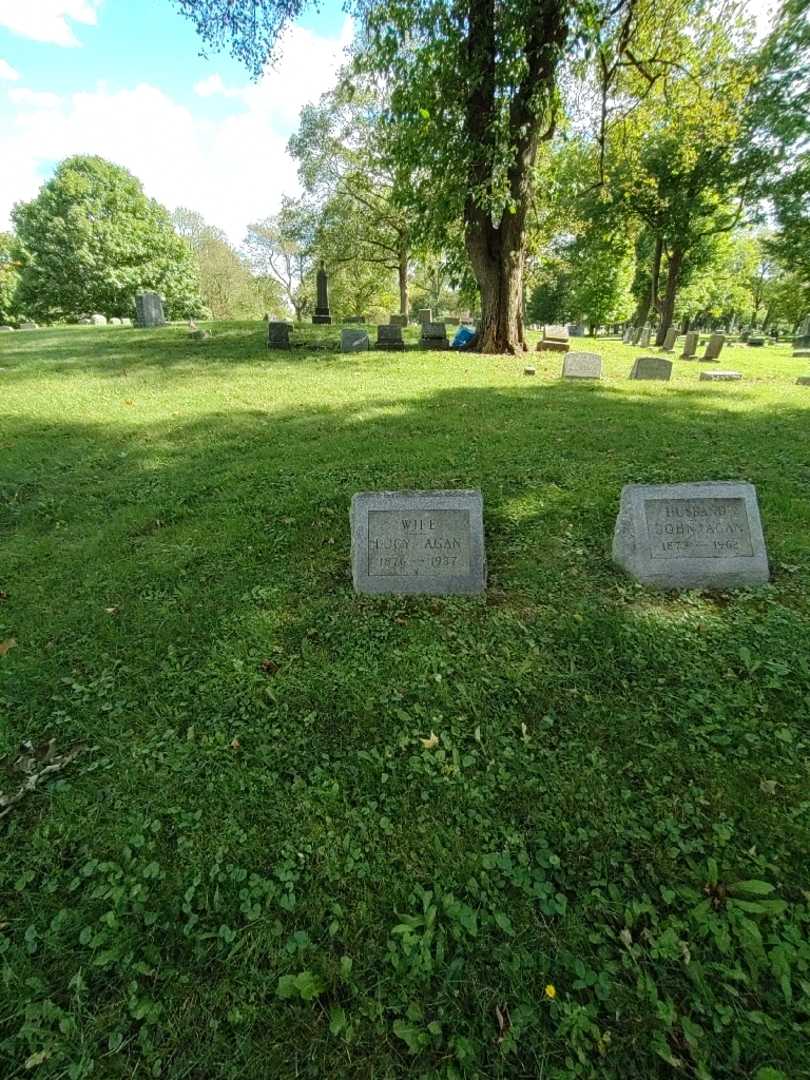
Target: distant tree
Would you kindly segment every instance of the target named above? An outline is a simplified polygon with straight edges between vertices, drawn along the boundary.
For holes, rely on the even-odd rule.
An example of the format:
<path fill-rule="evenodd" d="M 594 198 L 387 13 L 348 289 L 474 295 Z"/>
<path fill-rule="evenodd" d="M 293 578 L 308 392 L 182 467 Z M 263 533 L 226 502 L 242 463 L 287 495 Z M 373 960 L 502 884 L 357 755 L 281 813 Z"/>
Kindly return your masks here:
<path fill-rule="evenodd" d="M 14 319 L 18 310 L 17 303 L 17 294 L 20 278 L 20 262 L 16 247 L 16 242 L 12 233 L 0 232 L 0 323 L 8 323 Z"/>
<path fill-rule="evenodd" d="M 302 201 L 284 198 L 281 209 L 276 215 L 250 225 L 245 243 L 250 263 L 255 273 L 267 276 L 277 281 L 298 322 L 312 309 L 314 296 L 313 279 L 316 258 L 315 241 L 317 214 Z"/>
<path fill-rule="evenodd" d="M 253 274 L 246 257 L 235 250 L 222 231 L 208 224 L 199 213 L 181 207 L 173 212 L 172 219 L 176 230 L 193 248 L 199 267 L 201 290 L 204 303 L 216 319 L 233 319 L 258 317 L 268 312 L 275 317 L 283 314 L 285 307 L 280 285 L 275 280 Z"/>
<path fill-rule="evenodd" d="M 33 201 L 15 205 L 12 215 L 23 259 L 18 299 L 28 313 L 43 320 L 77 318 L 95 311 L 110 316 L 133 316 L 135 295 L 144 288 L 162 293 L 169 317 L 197 315 L 203 310 L 196 264 L 189 247 L 175 233 L 167 210 L 144 195 L 140 182 L 124 169 L 99 157 L 75 156 L 61 162 L 52 179 L 45 183 Z"/>
<path fill-rule="evenodd" d="M 400 314 L 407 314 L 409 261 L 413 240 L 409 216 L 398 204 L 398 193 L 407 180 L 386 153 L 382 122 L 388 103 L 385 96 L 372 81 L 350 76 L 347 70 L 341 74 L 334 89 L 323 95 L 318 105 L 309 105 L 302 110 L 298 130 L 289 143 L 290 152 L 298 160 L 300 178 L 309 197 L 315 199 L 324 208 L 319 226 L 319 251 L 327 244 L 331 247 L 333 261 L 376 266 L 378 270 L 396 272 L 398 280 Z M 335 233 L 333 242 L 326 234 L 329 230 Z"/>

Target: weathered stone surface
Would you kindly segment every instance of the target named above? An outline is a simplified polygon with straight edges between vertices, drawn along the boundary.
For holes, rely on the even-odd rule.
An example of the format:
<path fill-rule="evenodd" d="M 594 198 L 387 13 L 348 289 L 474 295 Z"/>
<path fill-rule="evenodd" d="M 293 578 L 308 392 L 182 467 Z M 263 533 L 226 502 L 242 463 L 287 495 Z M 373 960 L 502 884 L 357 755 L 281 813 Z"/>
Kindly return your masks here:
<path fill-rule="evenodd" d="M 132 326 L 132 322 L 131 318 L 127 317 L 122 317 L 120 321 L 121 325 L 130 327 Z"/>
<path fill-rule="evenodd" d="M 810 358 L 810 349 L 801 349 L 793 351 L 793 358 Z"/>
<path fill-rule="evenodd" d="M 765 338 L 761 336 L 749 336 L 747 342 L 749 346 L 754 347 L 763 347 L 765 344 Z"/>
<path fill-rule="evenodd" d="M 666 333 L 663 344 L 663 349 L 666 351 L 673 351 L 678 334 L 677 328 L 671 326 Z"/>
<path fill-rule="evenodd" d="M 725 336 L 719 333 L 715 333 L 710 336 L 703 358 L 704 361 L 709 360 L 717 360 L 723 347 L 725 340 Z"/>
<path fill-rule="evenodd" d="M 540 352 L 545 351 L 567 353 L 571 347 L 567 341 L 560 341 L 543 339 L 537 344 L 536 351 Z"/>
<path fill-rule="evenodd" d="M 417 319 L 419 323 L 423 325 L 431 323 L 433 318 L 432 309 L 419 309 L 417 313 Z"/>
<path fill-rule="evenodd" d="M 633 332 L 631 328 L 625 330 L 621 341 L 625 344 L 630 344 Z"/>
<path fill-rule="evenodd" d="M 366 322 L 366 316 L 362 315 L 356 315 L 354 316 L 346 317 L 344 321 L 347 324 L 364 325 Z"/>
<path fill-rule="evenodd" d="M 104 315 L 100 314 L 93 314 L 90 318 L 91 324 L 98 326 L 107 326 L 107 319 Z"/>
<path fill-rule="evenodd" d="M 424 593 L 442 595 L 483 593 L 486 585 L 486 565 L 483 523 L 483 500 L 480 490 L 441 491 L 364 492 L 354 495 L 351 506 L 352 571 L 355 591 L 363 593 Z"/>
<path fill-rule="evenodd" d="M 391 314 L 389 324 L 393 326 L 403 327 L 407 326 L 407 316 L 399 314 Z"/>
<path fill-rule="evenodd" d="M 459 327 L 461 319 L 457 317 L 451 317 L 447 316 L 444 320 L 447 326 Z"/>
<path fill-rule="evenodd" d="M 14 332 L 14 328 L 8 325 L 0 325 L 0 332 Z"/>
<path fill-rule="evenodd" d="M 121 319 L 117 317 L 111 317 L 108 321 L 109 325 L 113 325 L 117 326 L 121 325 Z"/>
<path fill-rule="evenodd" d="M 534 376 L 536 373 L 536 368 L 532 366 L 525 366 L 524 369 L 524 375 L 530 376 Z"/>
<path fill-rule="evenodd" d="M 810 386 L 810 376 L 801 376 L 797 378 L 796 383 L 798 385 L 806 386 Z"/>
<path fill-rule="evenodd" d="M 377 340 L 375 348 L 379 350 L 392 351 L 403 351 L 405 347 L 402 335 L 402 329 L 400 325 L 379 325 L 377 328 Z"/>
<path fill-rule="evenodd" d="M 705 371 L 700 373 L 700 381 L 738 381 L 742 379 L 741 373 L 733 371 Z"/>
<path fill-rule="evenodd" d="M 24 322 L 20 324 L 20 330 L 34 330 L 38 329 L 38 325 L 33 322 Z"/>
<path fill-rule="evenodd" d="M 555 324 L 544 325 L 543 340 L 569 342 L 569 332 L 566 326 Z"/>
<path fill-rule="evenodd" d="M 699 333 L 696 331 L 691 331 L 686 333 L 684 348 L 682 354 L 682 359 L 694 359 L 698 345 L 699 339 Z"/>
<path fill-rule="evenodd" d="M 636 359 L 630 373 L 629 378 L 635 380 L 659 380 L 670 381 L 672 369 L 672 361 L 660 356 L 650 356 L 648 357 L 640 357 Z"/>
<path fill-rule="evenodd" d="M 316 275 L 316 305 L 314 314 L 312 320 L 313 324 L 331 324 L 332 321 L 328 298 L 328 282 L 327 275 L 322 261 Z"/>
<path fill-rule="evenodd" d="M 291 328 L 289 323 L 272 321 L 268 322 L 267 349 L 291 349 L 291 345 L 289 336 Z"/>
<path fill-rule="evenodd" d="M 368 333 L 362 331 L 343 329 L 341 332 L 341 351 L 346 353 L 351 352 L 368 351 L 370 346 Z"/>
<path fill-rule="evenodd" d="M 429 322 L 422 324 L 420 343 L 423 348 L 443 350 L 449 348 L 449 343 L 444 322 Z"/>
<path fill-rule="evenodd" d="M 602 358 L 598 354 L 573 351 L 566 356 L 563 363 L 562 378 L 569 378 L 600 379 L 602 372 Z"/>
<path fill-rule="evenodd" d="M 648 327 L 644 327 L 641 334 L 640 338 L 639 343 L 642 348 L 648 348 L 650 343 L 651 329 Z"/>
<path fill-rule="evenodd" d="M 634 345 L 638 345 L 641 339 L 643 328 L 637 327 L 639 328 L 633 328 L 631 332 L 630 344 Z"/>
<path fill-rule="evenodd" d="M 752 484 L 731 482 L 705 482 L 692 484 L 658 485 L 628 485 L 623 488 L 613 543 L 613 560 L 642 583 L 664 589 L 727 588 L 760 585 L 769 581 L 768 561 L 755 490 Z"/>
<path fill-rule="evenodd" d="M 159 294 L 155 292 L 143 292 L 136 295 L 136 325 L 141 328 L 148 328 L 166 325 L 162 300 Z"/>

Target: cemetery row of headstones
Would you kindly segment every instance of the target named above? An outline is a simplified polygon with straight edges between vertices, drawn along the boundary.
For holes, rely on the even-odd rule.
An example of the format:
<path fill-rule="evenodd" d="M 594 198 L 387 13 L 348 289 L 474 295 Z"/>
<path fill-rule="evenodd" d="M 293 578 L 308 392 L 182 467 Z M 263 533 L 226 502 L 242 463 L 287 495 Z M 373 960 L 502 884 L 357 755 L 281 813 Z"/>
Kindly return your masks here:
<path fill-rule="evenodd" d="M 459 319 L 446 319 L 440 322 L 420 319 L 420 346 L 425 349 L 446 350 L 451 346 L 447 333 L 447 325 L 455 326 L 461 324 Z M 373 348 L 384 351 L 404 351 L 403 327 L 407 324 L 406 316 L 392 315 L 389 324 L 377 325 L 377 336 Z M 283 321 L 268 321 L 267 338 L 267 347 L 271 349 L 292 349 L 290 335 L 294 328 L 291 323 Z M 340 347 L 342 352 L 367 351 L 373 347 L 367 330 L 341 329 Z M 345 321 L 355 323 L 365 323 L 365 317 L 358 316 Z M 423 314 L 432 314 L 428 310 Z"/>
<path fill-rule="evenodd" d="M 602 357 L 596 353 L 576 351 L 566 353 L 561 374 L 563 378 L 597 380 L 602 378 Z M 673 365 L 671 360 L 661 356 L 644 356 L 636 358 L 628 377 L 632 380 L 655 380 L 670 381 L 672 373 Z M 742 377 L 741 373 L 734 371 L 712 371 L 700 373 L 700 381 L 739 381 Z M 536 375 L 536 369 L 530 365 L 523 370 L 526 375 Z"/>
<path fill-rule="evenodd" d="M 643 584 L 667 590 L 699 588 L 724 589 L 765 584 L 769 579 L 768 562 L 755 488 L 747 483 L 715 481 L 667 485 L 630 484 L 622 488 L 612 547 L 613 561 Z M 362 492 L 353 496 L 350 513 L 352 574 L 355 591 L 366 594 L 475 595 L 486 591 L 486 562 L 482 493 L 478 490 L 438 490 L 434 491 Z"/>

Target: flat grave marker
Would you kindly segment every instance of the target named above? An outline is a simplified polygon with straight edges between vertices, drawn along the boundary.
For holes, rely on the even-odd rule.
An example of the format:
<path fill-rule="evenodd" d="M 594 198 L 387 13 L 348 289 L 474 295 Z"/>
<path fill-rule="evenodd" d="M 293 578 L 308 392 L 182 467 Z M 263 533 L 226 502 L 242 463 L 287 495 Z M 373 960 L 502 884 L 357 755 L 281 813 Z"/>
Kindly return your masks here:
<path fill-rule="evenodd" d="M 568 353 L 563 362 L 562 374 L 563 378 L 601 379 L 602 371 L 602 358 L 598 354 L 574 351 Z"/>
<path fill-rule="evenodd" d="M 664 589 L 716 588 L 720 589 L 761 585 L 769 580 L 768 562 L 755 489 L 752 484 L 736 482 L 703 482 L 668 485 L 626 485 L 622 490 L 613 543 L 613 561 L 642 583 Z"/>
<path fill-rule="evenodd" d="M 742 379 L 741 373 L 733 371 L 705 371 L 700 373 L 700 381 L 738 381 Z"/>
<path fill-rule="evenodd" d="M 350 516 L 351 530 L 352 572 L 355 591 L 368 594 L 403 594 L 472 595 L 484 593 L 486 585 L 486 564 L 483 525 L 483 499 L 480 490 L 361 492 L 353 496 Z"/>
<path fill-rule="evenodd" d="M 347 353 L 351 352 L 368 351 L 370 346 L 368 333 L 364 331 L 345 329 L 341 331 L 341 352 Z"/>

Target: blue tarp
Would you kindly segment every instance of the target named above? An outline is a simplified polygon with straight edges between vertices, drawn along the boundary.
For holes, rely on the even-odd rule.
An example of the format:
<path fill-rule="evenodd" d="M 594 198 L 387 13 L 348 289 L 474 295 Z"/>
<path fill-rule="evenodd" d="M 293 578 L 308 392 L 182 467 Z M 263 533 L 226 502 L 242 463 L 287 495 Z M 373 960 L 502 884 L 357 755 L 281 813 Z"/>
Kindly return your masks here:
<path fill-rule="evenodd" d="M 459 328 L 450 345 L 451 348 L 460 348 L 467 344 L 475 335 L 475 331 L 469 327 L 463 326 Z"/>

